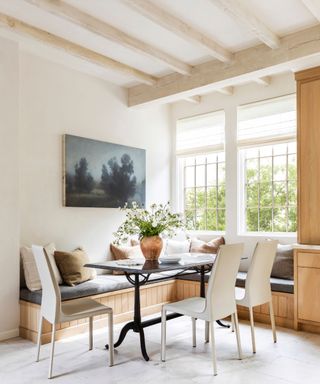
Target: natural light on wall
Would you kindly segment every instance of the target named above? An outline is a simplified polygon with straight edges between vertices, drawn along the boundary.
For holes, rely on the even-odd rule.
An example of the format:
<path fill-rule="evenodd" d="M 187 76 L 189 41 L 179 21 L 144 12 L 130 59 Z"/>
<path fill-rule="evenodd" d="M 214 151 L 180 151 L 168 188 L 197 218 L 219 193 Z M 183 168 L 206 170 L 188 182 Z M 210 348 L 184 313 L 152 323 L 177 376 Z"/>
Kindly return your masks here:
<path fill-rule="evenodd" d="M 225 231 L 225 165 L 224 142 L 224 111 L 216 112 L 185 119 L 178 120 L 177 124 L 176 139 L 176 152 L 178 159 L 179 207 L 185 214 L 189 229 L 219 231 Z"/>
<path fill-rule="evenodd" d="M 241 185 L 239 202 L 240 232 L 296 232 L 297 204 L 296 192 L 297 188 L 296 143 L 296 102 L 295 94 L 238 107 L 238 137 L 239 159 L 239 180 Z"/>

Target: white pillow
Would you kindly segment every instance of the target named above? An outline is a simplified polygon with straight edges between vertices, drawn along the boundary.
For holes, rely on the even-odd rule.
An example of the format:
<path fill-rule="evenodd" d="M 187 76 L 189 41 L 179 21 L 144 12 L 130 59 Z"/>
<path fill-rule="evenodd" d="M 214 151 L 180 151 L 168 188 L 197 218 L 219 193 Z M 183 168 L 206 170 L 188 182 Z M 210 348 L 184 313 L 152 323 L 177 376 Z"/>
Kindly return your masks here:
<path fill-rule="evenodd" d="M 36 291 L 41 289 L 41 283 L 39 274 L 36 265 L 33 253 L 31 248 L 29 247 L 24 247 L 26 246 L 20 248 L 20 252 L 22 260 L 23 267 L 26 284 L 27 288 L 31 291 Z"/>
<path fill-rule="evenodd" d="M 190 241 L 188 240 L 179 241 L 175 240 L 168 239 L 166 243 L 166 249 L 165 253 L 169 255 L 171 254 L 184 253 L 189 253 L 190 249 Z"/>
<path fill-rule="evenodd" d="M 63 279 L 62 278 L 59 270 L 56 264 L 54 256 L 54 252 L 56 251 L 55 245 L 54 243 L 50 243 L 44 247 L 45 252 L 49 259 L 49 261 L 51 264 L 52 269 L 56 280 L 58 284 L 59 285 L 63 283 Z"/>

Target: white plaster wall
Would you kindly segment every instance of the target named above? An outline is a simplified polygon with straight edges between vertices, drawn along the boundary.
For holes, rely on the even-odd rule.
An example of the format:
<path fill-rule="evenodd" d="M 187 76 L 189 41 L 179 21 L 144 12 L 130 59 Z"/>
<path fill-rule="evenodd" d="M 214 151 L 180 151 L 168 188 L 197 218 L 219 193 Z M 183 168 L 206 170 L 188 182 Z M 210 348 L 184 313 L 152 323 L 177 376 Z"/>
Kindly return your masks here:
<path fill-rule="evenodd" d="M 237 147 L 237 106 L 261 100 L 293 93 L 295 92 L 295 83 L 293 73 L 274 76 L 270 85 L 265 87 L 254 83 L 236 87 L 234 94 L 230 96 L 217 93 L 213 93 L 202 97 L 200 104 L 193 104 L 185 102 L 180 102 L 176 103 L 171 106 L 172 118 L 172 124 L 175 128 L 177 119 L 187 117 L 212 111 L 225 110 L 225 131 L 226 171 L 226 229 L 225 236 L 227 242 L 245 242 L 245 255 L 249 257 L 252 253 L 257 240 L 267 237 L 264 235 L 254 236 L 250 234 L 243 236 L 238 235 L 238 212 L 239 208 L 237 200 L 238 196 Z M 296 242 L 296 235 L 267 236 L 279 239 L 279 242 L 284 244 Z M 177 191 L 176 184 L 175 167 L 173 167 L 172 182 L 172 197 L 173 205 L 177 205 Z M 246 268 L 250 260 L 244 262 L 242 268 Z M 207 233 L 206 238 L 212 237 L 213 233 Z"/>
<path fill-rule="evenodd" d="M 0 340 L 18 335 L 19 317 L 19 245 L 44 244 L 54 241 L 58 249 L 68 250 L 80 245 L 86 249 L 91 260 L 101 260 L 109 257 L 108 250 L 114 232 L 121 223 L 124 216 L 118 209 L 90 208 L 68 208 L 62 206 L 62 135 L 67 133 L 146 149 L 146 162 L 147 166 L 146 189 L 147 204 L 154 202 L 167 202 L 170 198 L 170 184 L 171 142 L 170 115 L 168 106 L 158 106 L 141 110 L 131 110 L 127 108 L 127 91 L 102 80 L 79 72 L 19 50 L 19 44 L 0 38 L 0 88 L 1 92 L 0 115 L 0 158 L 2 166 L 0 182 L 0 242 L 1 246 L 0 259 Z"/>
<path fill-rule="evenodd" d="M 27 53 L 21 53 L 21 83 L 21 146 L 20 150 L 21 190 L 21 244 L 39 243 L 44 244 L 52 241 L 56 243 L 57 248 L 66 250 L 82 245 L 87 251 L 91 260 L 103 260 L 106 256 L 113 233 L 121 223 L 124 214 L 117 209 L 93 208 L 74 208 L 62 206 L 62 156 L 61 137 L 65 133 L 142 148 L 146 149 L 147 179 L 147 204 L 154 202 L 167 202 L 170 198 L 170 115 L 167 105 L 140 110 L 131 110 L 126 107 L 127 94 L 124 89 L 45 60 Z"/>
<path fill-rule="evenodd" d="M 0 38 L 0 91 L 1 95 L 0 110 L 0 162 L 1 166 L 0 189 L 0 242 L 1 246 L 0 257 L 0 340 L 16 336 L 18 331 L 19 321 L 18 289 L 19 287 L 19 221 L 18 158 L 18 94 L 19 90 L 18 45 L 8 40 Z"/>

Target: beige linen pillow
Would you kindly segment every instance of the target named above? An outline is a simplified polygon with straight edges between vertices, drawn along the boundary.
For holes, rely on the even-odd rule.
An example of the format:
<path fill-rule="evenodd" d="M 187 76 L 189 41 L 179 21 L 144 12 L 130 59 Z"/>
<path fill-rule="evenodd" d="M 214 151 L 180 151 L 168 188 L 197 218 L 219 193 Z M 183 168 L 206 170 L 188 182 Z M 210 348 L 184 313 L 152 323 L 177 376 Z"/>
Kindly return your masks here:
<path fill-rule="evenodd" d="M 55 261 L 54 254 L 54 253 L 56 250 L 55 245 L 54 243 L 50 243 L 44 247 L 45 252 L 48 257 L 51 264 L 54 275 L 57 282 L 60 286 L 63 282 L 63 280 L 60 273 Z"/>
<path fill-rule="evenodd" d="M 55 251 L 54 256 L 56 263 L 65 284 L 72 286 L 95 278 L 96 274 L 95 270 L 90 268 L 84 267 L 85 264 L 89 263 L 89 259 L 87 255 L 83 250 L 79 248 L 75 250 L 70 252 L 60 251 Z"/>
<path fill-rule="evenodd" d="M 193 253 L 211 253 L 215 254 L 218 252 L 220 245 L 221 245 L 225 244 L 225 240 L 224 237 L 219 237 L 207 242 L 203 241 L 197 238 L 195 238 L 191 239 L 191 243 L 190 252 Z"/>
<path fill-rule="evenodd" d="M 20 252 L 22 264 L 22 268 L 24 276 L 26 286 L 30 291 L 34 291 L 42 289 L 40 277 L 37 268 L 33 253 L 31 247 L 24 246 L 20 248 Z M 58 270 L 52 253 L 55 248 L 54 242 L 44 246 L 45 251 L 48 256 L 50 262 L 54 273 L 54 275 L 58 284 L 62 284 L 62 279 L 60 274 Z M 23 282 L 23 275 L 21 279 Z"/>
<path fill-rule="evenodd" d="M 34 291 L 41 290 L 42 286 L 41 285 L 40 277 L 38 272 L 35 260 L 32 250 L 32 248 L 24 246 L 20 248 L 20 253 L 22 261 L 24 275 L 27 288 L 31 291 Z"/>

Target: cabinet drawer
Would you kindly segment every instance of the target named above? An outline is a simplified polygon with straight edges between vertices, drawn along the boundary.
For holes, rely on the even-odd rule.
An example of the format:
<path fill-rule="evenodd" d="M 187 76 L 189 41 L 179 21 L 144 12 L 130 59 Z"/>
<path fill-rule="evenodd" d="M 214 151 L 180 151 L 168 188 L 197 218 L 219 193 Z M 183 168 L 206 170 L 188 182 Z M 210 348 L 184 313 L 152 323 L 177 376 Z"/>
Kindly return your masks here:
<path fill-rule="evenodd" d="M 316 268 L 320 268 L 320 253 L 312 253 L 302 252 L 298 252 L 298 256 L 297 263 L 298 267 L 305 267 Z"/>

